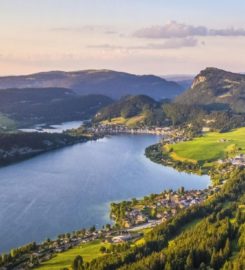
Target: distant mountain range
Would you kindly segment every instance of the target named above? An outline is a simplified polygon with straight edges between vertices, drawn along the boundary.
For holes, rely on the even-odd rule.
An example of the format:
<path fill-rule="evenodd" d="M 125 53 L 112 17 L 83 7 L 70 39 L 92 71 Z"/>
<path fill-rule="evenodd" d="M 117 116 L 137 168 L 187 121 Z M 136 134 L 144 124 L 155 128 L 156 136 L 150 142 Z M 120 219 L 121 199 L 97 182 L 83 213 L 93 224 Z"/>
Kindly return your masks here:
<path fill-rule="evenodd" d="M 190 88 L 182 94 L 176 98 L 176 102 L 186 104 L 198 104 L 207 105 L 214 108 L 223 108 L 230 108 L 236 112 L 245 112 L 245 75 L 230 72 L 215 68 L 207 68 L 200 72 L 195 78 Z"/>
<path fill-rule="evenodd" d="M 185 75 L 178 74 L 174 75 L 162 75 L 161 77 L 169 81 L 173 81 L 179 84 L 182 88 L 186 90 L 186 89 L 190 88 L 192 83 L 195 76 L 196 75 Z"/>
<path fill-rule="evenodd" d="M 154 101 L 166 98 L 172 98 L 177 103 L 193 105 L 193 104 L 202 105 L 211 109 L 231 109 L 236 112 L 241 113 L 245 113 L 245 75 L 241 74 L 237 74 L 214 68 L 207 68 L 195 77 L 189 89 L 184 92 L 183 88 L 176 83 L 168 81 L 159 77 L 151 75 L 139 76 L 126 73 L 104 70 L 90 70 L 74 72 L 61 72 L 59 71 L 40 73 L 24 76 L 18 76 L 0 77 L 0 127 L 6 125 L 1 123 L 15 121 L 18 126 L 29 126 L 38 123 L 58 123 L 66 121 L 79 120 L 93 117 L 99 110 L 101 119 L 106 119 L 123 115 L 132 116 L 145 114 L 149 115 L 149 111 L 154 111 L 149 117 L 154 118 L 156 113 L 160 114 L 159 104 L 161 103 Z M 189 81 L 192 77 L 187 77 L 171 76 L 172 80 L 185 80 Z M 112 98 L 117 100 L 113 104 Z"/>
<path fill-rule="evenodd" d="M 59 88 L 68 88 L 73 90 L 80 95 L 97 94 L 109 96 L 115 100 L 127 95 L 147 95 L 157 100 L 168 98 L 172 99 L 182 93 L 184 89 L 178 83 L 166 80 L 162 78 L 152 75 L 144 75 L 140 76 L 127 73 L 108 70 L 85 70 L 83 71 L 67 72 L 59 71 L 43 72 L 29 75 L 0 77 L 0 89 L 13 88 L 48 88 L 52 87 Z"/>
<path fill-rule="evenodd" d="M 101 95 L 89 95 L 81 96 L 69 89 L 59 88 L 29 88 L 25 89 L 8 89 L 0 91 L 0 127 L 3 127 L 2 120 L 3 116 L 6 124 L 6 117 L 10 120 L 14 120 L 18 126 L 30 126 L 35 124 L 48 123 L 46 124 L 55 123 L 59 123 L 67 121 L 82 120 L 93 117 L 96 112 L 103 107 L 108 105 L 113 102 L 111 98 Z"/>

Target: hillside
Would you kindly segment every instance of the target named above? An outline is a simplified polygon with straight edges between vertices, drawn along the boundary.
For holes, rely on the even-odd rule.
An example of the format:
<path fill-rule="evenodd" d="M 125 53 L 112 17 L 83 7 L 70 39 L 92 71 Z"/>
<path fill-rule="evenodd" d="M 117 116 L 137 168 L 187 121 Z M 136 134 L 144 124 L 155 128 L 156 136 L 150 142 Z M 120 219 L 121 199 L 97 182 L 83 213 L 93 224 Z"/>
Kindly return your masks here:
<path fill-rule="evenodd" d="M 117 99 L 126 95 L 137 95 L 141 94 L 148 95 L 156 99 L 169 98 L 173 98 L 180 94 L 183 90 L 182 87 L 175 82 L 171 82 L 156 76 L 150 75 L 146 75 L 140 76 L 127 73 L 107 70 L 86 70 L 82 71 L 70 72 L 57 71 L 45 72 L 22 76 L 14 76 L 0 77 L 0 89 L 13 88 L 45 88 L 49 87 L 68 88 L 75 90 L 80 95 L 97 94 L 106 95 L 112 98 Z"/>
<path fill-rule="evenodd" d="M 6 118 L 16 121 L 18 126 L 46 123 L 58 123 L 66 121 L 79 120 L 90 118 L 100 109 L 113 101 L 109 98 L 101 95 L 93 95 L 81 96 L 69 89 L 59 88 L 31 88 L 29 89 L 9 89 L 0 91 L 0 114 L 4 116 L 3 118 L 6 123 Z"/>
<path fill-rule="evenodd" d="M 191 88 L 178 97 L 176 98 L 176 102 L 186 104 L 201 104 L 217 106 L 222 107 L 230 107 L 233 111 L 238 112 L 245 112 L 245 75 L 233 73 L 222 70 L 215 68 L 207 68 L 199 73 L 195 78 L 192 84 Z"/>
<path fill-rule="evenodd" d="M 164 121 L 164 115 L 161 108 L 161 103 L 156 101 L 148 96 L 140 95 L 138 96 L 129 96 L 122 98 L 118 101 L 110 105 L 103 108 L 95 115 L 94 120 L 96 122 L 103 121 L 104 124 L 123 124 L 129 126 L 134 126 L 140 124 L 155 125 L 153 124 L 161 125 L 161 122 Z"/>
<path fill-rule="evenodd" d="M 60 148 L 77 143 L 84 142 L 90 139 L 89 137 L 82 134 L 74 135 L 66 133 L 59 134 L 55 133 L 54 134 L 46 133 L 40 133 L 36 132 L 30 133 L 19 132 L 17 133 L 0 133 L 0 166 L 4 166 L 13 163 L 32 157 L 45 152 Z"/>
<path fill-rule="evenodd" d="M 116 117 L 130 117 L 135 116 L 141 113 L 147 108 L 155 108 L 158 106 L 158 102 L 147 96 L 139 95 L 141 96 L 129 96 L 125 97 L 114 103 L 104 108 L 103 108 L 96 114 L 95 119 L 99 120 L 103 120 Z"/>

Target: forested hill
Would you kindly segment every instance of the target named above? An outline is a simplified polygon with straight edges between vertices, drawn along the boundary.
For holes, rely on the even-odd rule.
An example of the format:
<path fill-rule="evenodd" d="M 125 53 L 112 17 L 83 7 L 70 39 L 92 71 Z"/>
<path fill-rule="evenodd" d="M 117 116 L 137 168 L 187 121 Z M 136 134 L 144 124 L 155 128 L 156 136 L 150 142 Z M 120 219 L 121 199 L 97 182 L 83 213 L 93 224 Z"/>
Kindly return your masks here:
<path fill-rule="evenodd" d="M 101 109 L 96 115 L 95 118 L 96 121 L 106 120 L 117 117 L 122 117 L 127 118 L 135 116 L 140 114 L 144 112 L 145 110 L 150 109 L 154 109 L 158 107 L 159 103 L 147 96 L 141 95 L 139 96 L 129 96 L 125 97 L 114 103 Z"/>
<path fill-rule="evenodd" d="M 236 112 L 245 112 L 245 75 L 233 73 L 222 70 L 215 68 L 207 68 L 199 73 L 195 78 L 192 84 L 191 88 L 178 97 L 176 98 L 176 102 L 186 104 L 200 104 L 211 105 L 214 107 L 226 107 L 231 109 Z"/>
<path fill-rule="evenodd" d="M 110 104 L 113 101 L 108 97 L 100 95 L 92 95 L 82 96 L 78 95 L 73 91 L 69 89 L 59 88 L 30 88 L 26 89 L 12 89 L 0 90 L 0 114 L 6 118 L 15 121 L 19 125 L 28 125 L 44 123 L 58 123 L 67 121 L 80 120 L 91 118 L 101 108 Z"/>
<path fill-rule="evenodd" d="M 11 88 L 43 88 L 50 87 L 69 88 L 74 90 L 79 94 L 83 95 L 94 94 L 99 94 L 108 96 L 115 99 L 119 98 L 126 95 L 138 95 L 142 94 L 150 96 L 156 99 L 169 98 L 173 98 L 183 92 L 183 88 L 175 82 L 168 81 L 159 77 L 151 75 L 145 75 L 141 76 L 127 73 L 108 70 L 85 70 L 83 71 L 69 72 L 57 71 L 45 72 L 22 76 L 16 76 L 0 77 L 0 89 Z"/>

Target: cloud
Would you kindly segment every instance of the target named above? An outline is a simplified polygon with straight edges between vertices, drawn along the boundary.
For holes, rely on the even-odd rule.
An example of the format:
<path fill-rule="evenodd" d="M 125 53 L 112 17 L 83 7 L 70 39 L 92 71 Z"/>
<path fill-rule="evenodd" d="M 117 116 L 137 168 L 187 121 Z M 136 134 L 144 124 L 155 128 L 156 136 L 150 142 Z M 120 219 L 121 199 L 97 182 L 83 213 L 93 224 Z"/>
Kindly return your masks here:
<path fill-rule="evenodd" d="M 177 38 L 166 40 L 165 42 L 161 43 L 153 43 L 145 45 L 135 46 L 124 46 L 107 44 L 89 45 L 86 47 L 90 49 L 95 49 L 114 50 L 154 50 L 173 49 L 177 49 L 187 47 L 194 47 L 198 45 L 198 40 L 192 37 L 189 37 L 185 38 Z"/>
<path fill-rule="evenodd" d="M 203 26 L 194 26 L 176 22 L 177 21 L 170 21 L 170 22 L 162 26 L 153 26 L 137 30 L 133 35 L 134 37 L 143 38 L 157 39 L 172 38 L 181 38 L 195 36 L 245 36 L 245 29 L 240 28 L 240 29 L 231 28 L 223 29 L 208 29 L 207 27 Z"/>
<path fill-rule="evenodd" d="M 170 39 L 165 41 L 164 43 L 160 44 L 149 44 L 148 47 L 152 49 L 176 49 L 186 47 L 194 47 L 198 45 L 198 40 L 192 37 L 186 37 L 188 38 L 176 39 Z"/>
<path fill-rule="evenodd" d="M 104 25 L 82 25 L 84 26 L 80 26 L 74 27 L 75 26 L 61 27 L 55 27 L 50 29 L 50 30 L 55 32 L 74 33 L 93 32 L 100 32 L 106 34 L 116 34 L 116 33 L 112 28 L 112 27 Z"/>
<path fill-rule="evenodd" d="M 212 36 L 245 36 L 245 29 L 239 28 L 241 29 L 236 29 L 232 27 L 233 28 L 221 29 L 210 29 L 209 31 L 209 35 Z"/>
<path fill-rule="evenodd" d="M 99 45 L 88 45 L 87 48 L 94 49 L 110 49 L 108 50 L 113 49 L 123 49 L 128 47 L 117 46 L 119 45 L 102 44 L 97 44 Z"/>
<path fill-rule="evenodd" d="M 110 30 L 106 30 L 104 33 L 109 35 L 118 34 L 116 31 Z"/>

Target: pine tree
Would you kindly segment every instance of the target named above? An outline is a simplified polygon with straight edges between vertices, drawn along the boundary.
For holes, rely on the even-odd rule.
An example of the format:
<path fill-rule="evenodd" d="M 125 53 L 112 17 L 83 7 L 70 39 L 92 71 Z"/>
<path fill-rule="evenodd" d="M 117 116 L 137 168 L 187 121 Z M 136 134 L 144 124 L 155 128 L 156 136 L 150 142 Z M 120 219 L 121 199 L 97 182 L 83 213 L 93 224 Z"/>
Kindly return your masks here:
<path fill-rule="evenodd" d="M 167 262 L 164 269 L 167 270 L 172 270 L 172 267 L 170 262 Z"/>
<path fill-rule="evenodd" d="M 227 238 L 223 252 L 223 255 L 225 258 L 226 259 L 230 256 L 231 252 L 231 244 L 229 238 Z"/>
<path fill-rule="evenodd" d="M 78 256 L 76 256 L 73 262 L 72 269 L 75 270 L 84 270 L 83 259 L 79 254 Z"/>
<path fill-rule="evenodd" d="M 192 249 L 189 253 L 189 254 L 186 260 L 186 269 L 193 269 L 194 263 L 193 253 Z"/>

